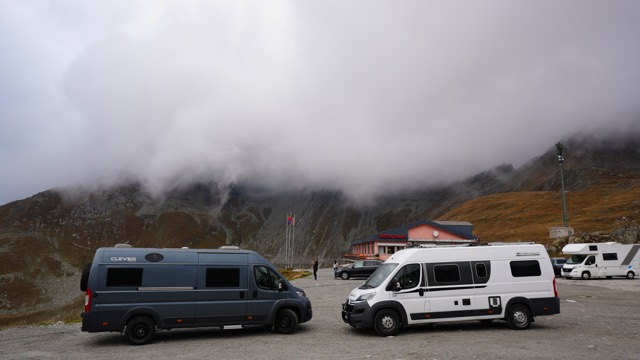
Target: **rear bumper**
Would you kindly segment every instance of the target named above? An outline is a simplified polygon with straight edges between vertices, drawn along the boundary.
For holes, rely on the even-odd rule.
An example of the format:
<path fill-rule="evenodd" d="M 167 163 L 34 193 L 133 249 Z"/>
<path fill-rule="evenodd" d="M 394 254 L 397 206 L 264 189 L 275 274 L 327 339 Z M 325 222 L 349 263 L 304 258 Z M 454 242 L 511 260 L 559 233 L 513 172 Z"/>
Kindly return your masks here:
<path fill-rule="evenodd" d="M 549 298 L 531 299 L 531 305 L 532 309 L 531 309 L 534 316 L 560 314 L 560 300 L 557 296 L 553 298 Z"/>
<path fill-rule="evenodd" d="M 94 313 L 88 313 L 84 312 L 81 313 L 82 321 L 81 331 L 90 332 L 119 332 L 123 330 L 124 326 L 121 322 L 121 318 L 117 317 L 111 318 L 102 314 L 99 320 Z"/>

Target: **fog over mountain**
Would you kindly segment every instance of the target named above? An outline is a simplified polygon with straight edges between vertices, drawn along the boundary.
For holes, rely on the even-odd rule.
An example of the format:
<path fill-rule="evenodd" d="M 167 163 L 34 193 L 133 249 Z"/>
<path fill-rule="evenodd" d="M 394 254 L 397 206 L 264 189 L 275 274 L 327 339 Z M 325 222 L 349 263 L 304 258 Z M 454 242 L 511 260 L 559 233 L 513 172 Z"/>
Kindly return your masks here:
<path fill-rule="evenodd" d="M 272 191 L 308 189 L 340 190 L 351 200 L 364 202 L 391 191 L 457 180 L 503 163 L 519 166 L 572 133 L 640 133 L 640 40 L 640 1 L 598 1 L 403 1 L 302 2 L 298 1 L 97 1 L 67 0 L 31 2 L 8 0 L 0 2 L 0 205 L 55 187 L 77 185 L 109 185 L 125 180 L 141 181 L 151 193 L 159 194 L 175 185 L 208 179 L 224 186 L 240 182 Z"/>

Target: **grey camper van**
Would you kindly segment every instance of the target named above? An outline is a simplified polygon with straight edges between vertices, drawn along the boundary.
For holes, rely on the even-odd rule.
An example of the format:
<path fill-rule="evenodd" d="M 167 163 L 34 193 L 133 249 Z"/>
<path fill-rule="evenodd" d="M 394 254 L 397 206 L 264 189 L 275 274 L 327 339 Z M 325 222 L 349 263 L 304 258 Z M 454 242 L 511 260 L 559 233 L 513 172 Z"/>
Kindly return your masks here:
<path fill-rule="evenodd" d="M 82 332 L 124 332 L 125 337 L 131 344 L 139 345 L 151 342 L 157 329 L 243 325 L 271 325 L 276 332 L 293 333 L 298 324 L 312 319 L 312 307 L 303 290 L 293 286 L 265 259 L 256 252 L 247 250 L 167 249 L 148 248 L 113 247 L 97 249 L 92 263 L 84 266 L 80 287 L 86 293 L 84 311 L 82 315 Z"/>

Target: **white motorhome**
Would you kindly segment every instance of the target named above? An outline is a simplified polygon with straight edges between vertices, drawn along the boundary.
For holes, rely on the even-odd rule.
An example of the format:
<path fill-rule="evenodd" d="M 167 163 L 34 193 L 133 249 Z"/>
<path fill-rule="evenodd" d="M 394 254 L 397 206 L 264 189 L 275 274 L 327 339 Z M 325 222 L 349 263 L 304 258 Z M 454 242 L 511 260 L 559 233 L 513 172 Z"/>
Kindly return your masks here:
<path fill-rule="evenodd" d="M 636 275 L 640 273 L 640 245 L 635 244 L 623 244 L 611 242 L 605 243 L 583 243 L 569 244 L 563 247 L 562 252 L 570 256 L 566 263 L 563 265 L 562 276 L 568 278 L 581 278 L 586 280 L 592 278 L 610 278 L 616 276 L 621 276 L 633 279 Z"/>
<path fill-rule="evenodd" d="M 395 335 L 403 326 L 454 321 L 473 320 L 490 321 L 496 319 L 506 320 L 511 329 L 528 329 L 535 316 L 559 314 L 560 302 L 556 288 L 554 272 L 548 255 L 544 247 L 538 244 L 501 244 L 491 246 L 443 247 L 405 249 L 394 254 L 359 287 L 352 290 L 343 306 L 342 315 L 343 321 L 357 328 L 374 328 L 380 336 Z"/>

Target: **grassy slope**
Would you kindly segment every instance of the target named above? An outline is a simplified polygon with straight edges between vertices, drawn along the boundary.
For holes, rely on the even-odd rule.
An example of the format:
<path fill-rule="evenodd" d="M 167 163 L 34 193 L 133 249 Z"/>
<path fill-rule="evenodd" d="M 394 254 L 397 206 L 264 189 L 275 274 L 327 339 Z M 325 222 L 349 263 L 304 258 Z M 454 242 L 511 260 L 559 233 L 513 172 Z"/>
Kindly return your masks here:
<path fill-rule="evenodd" d="M 440 219 L 468 221 L 474 224 L 474 233 L 481 237 L 481 242 L 503 241 L 507 242 L 518 241 L 534 241 L 538 243 L 551 244 L 548 234 L 549 227 L 562 226 L 562 205 L 560 192 L 540 191 L 538 192 L 518 192 L 498 194 L 477 198 L 462 205 L 443 215 Z M 621 218 L 640 220 L 640 181 L 627 181 L 625 182 L 609 182 L 595 185 L 586 190 L 566 193 L 566 198 L 569 226 L 573 227 L 576 233 L 585 232 L 591 233 L 601 231 L 610 232 L 620 227 Z"/>

